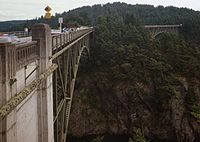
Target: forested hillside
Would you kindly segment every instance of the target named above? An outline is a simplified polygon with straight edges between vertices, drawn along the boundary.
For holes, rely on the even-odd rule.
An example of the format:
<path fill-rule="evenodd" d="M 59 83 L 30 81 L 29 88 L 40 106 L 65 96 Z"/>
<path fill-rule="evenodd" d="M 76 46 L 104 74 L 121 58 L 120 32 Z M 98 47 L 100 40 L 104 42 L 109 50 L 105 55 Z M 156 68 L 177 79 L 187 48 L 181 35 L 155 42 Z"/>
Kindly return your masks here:
<path fill-rule="evenodd" d="M 89 61 L 82 61 L 78 76 L 77 86 L 71 118 L 70 127 L 71 136 L 105 136 L 93 140 L 111 141 L 119 135 L 124 138 L 120 141 L 131 141 L 138 142 L 150 140 L 152 141 L 183 142 L 190 142 L 199 141 L 200 94 L 199 90 L 200 86 L 199 79 L 200 66 L 199 35 L 199 22 L 200 13 L 187 9 L 180 9 L 173 7 L 169 7 L 165 8 L 161 6 L 156 8 L 152 6 L 144 6 L 136 5 L 134 6 L 118 3 L 108 4 L 103 6 L 97 5 L 93 7 L 85 7 L 71 11 L 63 14 L 67 22 L 83 25 L 92 23 L 95 28 L 95 38 L 94 43 L 91 48 L 91 56 Z M 156 39 L 152 39 L 147 31 L 142 26 L 146 24 L 180 24 L 181 22 L 183 25 L 179 36 L 168 34 L 161 34 Z"/>
<path fill-rule="evenodd" d="M 200 138 L 200 38 L 200 12 L 184 8 L 168 7 L 156 7 L 148 5 L 130 5 L 123 3 L 114 3 L 112 4 L 88 6 L 62 13 L 52 17 L 51 27 L 57 27 L 57 18 L 62 15 L 64 18 L 64 25 L 76 25 L 74 26 L 86 25 L 95 27 L 95 35 L 90 50 L 90 56 L 89 60 L 82 58 L 80 64 L 69 125 L 69 129 L 70 141 L 78 141 L 108 142 L 112 141 L 121 142 L 147 142 L 149 139 L 152 142 L 199 142 Z M 148 24 L 183 24 L 179 36 L 171 34 L 161 34 L 154 39 L 151 38 L 148 32 L 142 27 Z M 47 22 L 42 17 L 38 19 L 26 22 L 27 26 L 31 27 L 33 23 L 42 22 Z"/>

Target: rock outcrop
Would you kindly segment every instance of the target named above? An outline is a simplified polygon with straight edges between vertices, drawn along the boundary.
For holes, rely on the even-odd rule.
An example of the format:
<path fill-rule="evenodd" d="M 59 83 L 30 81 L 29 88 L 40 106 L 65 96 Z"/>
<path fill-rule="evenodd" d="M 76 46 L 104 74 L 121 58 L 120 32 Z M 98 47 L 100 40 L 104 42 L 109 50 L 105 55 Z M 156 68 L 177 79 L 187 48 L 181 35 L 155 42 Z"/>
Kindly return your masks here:
<path fill-rule="evenodd" d="M 170 141 L 179 142 L 196 142 L 199 140 L 200 128 L 197 118 L 191 115 L 192 110 L 190 109 L 195 105 L 199 106 L 200 102 L 200 95 L 198 83 L 189 83 L 185 81 L 183 85 L 176 87 L 174 95 L 170 95 L 162 100 L 157 100 L 161 98 L 155 97 L 153 87 L 147 86 L 141 83 L 131 82 L 117 83 L 106 86 L 104 80 L 97 84 L 98 83 L 86 80 L 78 83 L 73 102 L 72 110 L 70 118 L 70 134 L 77 137 L 92 135 L 99 135 L 108 134 L 121 135 L 123 134 L 131 136 L 136 128 L 142 128 L 146 137 L 150 139 L 157 139 L 172 142 Z M 196 98 L 196 100 L 189 99 L 191 98 Z"/>

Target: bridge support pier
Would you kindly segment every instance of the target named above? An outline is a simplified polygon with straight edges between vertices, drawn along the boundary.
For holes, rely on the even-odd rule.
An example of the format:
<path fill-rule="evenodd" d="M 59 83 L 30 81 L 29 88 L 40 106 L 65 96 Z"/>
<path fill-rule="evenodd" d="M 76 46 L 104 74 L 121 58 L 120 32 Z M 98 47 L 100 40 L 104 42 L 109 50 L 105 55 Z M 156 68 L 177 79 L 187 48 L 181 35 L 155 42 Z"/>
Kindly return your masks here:
<path fill-rule="evenodd" d="M 52 75 L 50 75 L 46 80 L 42 82 L 41 86 L 37 89 L 38 95 L 38 126 L 39 142 L 52 142 L 54 141 L 53 124 L 53 92 Z M 51 30 L 49 26 L 44 24 L 39 24 L 35 26 L 34 26 L 32 30 L 32 39 L 33 41 L 37 41 L 37 46 L 39 49 L 39 64 L 38 75 L 39 75 L 45 72 L 52 64 L 52 63 L 49 59 L 52 55 L 52 51 L 51 46 L 52 48 L 51 34 Z"/>

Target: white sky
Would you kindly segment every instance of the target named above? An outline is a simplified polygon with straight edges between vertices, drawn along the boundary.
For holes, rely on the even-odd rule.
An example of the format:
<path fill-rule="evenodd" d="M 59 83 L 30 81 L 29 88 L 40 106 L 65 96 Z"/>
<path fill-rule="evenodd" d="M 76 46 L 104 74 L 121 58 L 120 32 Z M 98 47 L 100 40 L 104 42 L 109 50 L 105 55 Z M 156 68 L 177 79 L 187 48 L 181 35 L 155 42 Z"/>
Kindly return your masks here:
<path fill-rule="evenodd" d="M 37 17 L 39 17 L 45 13 L 44 9 L 48 4 L 52 9 L 52 14 L 57 13 L 61 13 L 65 11 L 71 10 L 78 7 L 90 5 L 91 6 L 95 4 L 105 4 L 109 2 L 111 3 L 114 2 L 121 1 L 119 2 L 124 2 L 130 4 L 148 4 L 156 6 L 160 5 L 167 6 L 185 7 L 200 11 L 200 0 L 70 0 L 72 1 L 66 0 L 16 0 L 0 0 L 0 21 L 10 20 L 23 19 L 31 19 Z"/>

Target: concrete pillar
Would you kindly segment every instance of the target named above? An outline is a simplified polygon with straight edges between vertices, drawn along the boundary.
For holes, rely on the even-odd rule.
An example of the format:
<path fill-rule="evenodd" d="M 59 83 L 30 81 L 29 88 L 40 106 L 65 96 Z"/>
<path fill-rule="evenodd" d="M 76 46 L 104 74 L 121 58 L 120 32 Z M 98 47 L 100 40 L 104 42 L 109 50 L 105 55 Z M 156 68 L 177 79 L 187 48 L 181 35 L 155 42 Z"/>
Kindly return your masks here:
<path fill-rule="evenodd" d="M 39 138 L 38 142 L 52 142 L 54 141 L 53 124 L 53 92 L 52 87 L 53 89 L 52 79 L 52 75 L 50 75 L 46 80 L 42 82 L 41 86 L 38 89 L 38 130 Z M 49 61 L 49 57 L 53 56 L 52 55 L 52 47 L 51 30 L 49 26 L 45 24 L 37 24 L 39 25 L 35 25 L 32 29 L 32 40 L 37 42 L 39 50 L 39 64 L 38 75 L 39 75 L 49 68 L 52 64 L 53 63 Z"/>
<path fill-rule="evenodd" d="M 9 43 L 6 43 L 2 44 L 1 42 L 0 47 L 0 107 L 2 106 L 16 94 L 16 85 L 13 81 L 15 77 L 16 71 L 15 65 L 14 67 L 15 61 L 14 50 L 15 50 L 14 46 Z M 15 141 L 16 129 L 16 115 L 15 111 L 17 110 L 13 110 L 7 117 L 1 120 L 0 121 L 0 142 L 5 142 L 10 141 L 8 142 L 13 142 Z"/>
<path fill-rule="evenodd" d="M 6 46 L 5 44 L 1 44 L 0 47 L 0 105 L 1 107 L 4 103 L 5 104 L 6 100 L 5 96 L 6 97 L 4 93 L 5 93 L 5 87 L 6 73 L 5 75 L 6 69 L 5 56 L 5 52 Z M 1 142 L 6 141 L 5 132 L 6 128 L 6 124 L 5 126 L 6 122 L 4 118 L 3 120 L 0 121 L 0 140 Z"/>

